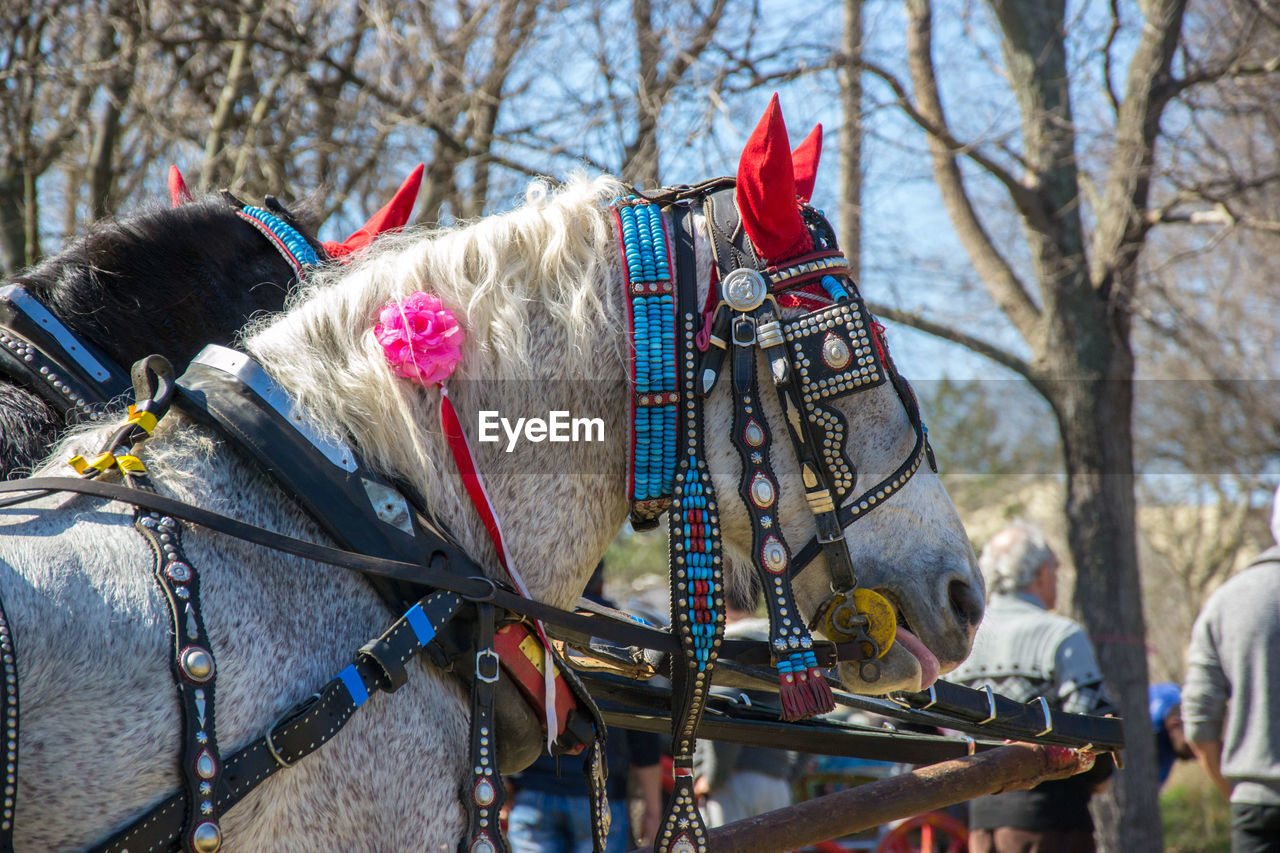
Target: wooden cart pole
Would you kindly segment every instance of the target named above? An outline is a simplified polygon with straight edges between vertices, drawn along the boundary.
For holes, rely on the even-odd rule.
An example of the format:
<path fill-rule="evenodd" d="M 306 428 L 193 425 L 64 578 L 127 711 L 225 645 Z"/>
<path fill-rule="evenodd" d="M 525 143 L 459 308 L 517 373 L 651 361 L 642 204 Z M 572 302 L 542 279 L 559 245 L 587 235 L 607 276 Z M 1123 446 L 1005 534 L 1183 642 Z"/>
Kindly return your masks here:
<path fill-rule="evenodd" d="M 935 810 L 983 795 L 1033 787 L 1046 780 L 1068 777 L 1092 768 L 1095 754 L 1062 747 L 1015 743 L 970 756 L 930 765 L 890 779 L 871 782 L 710 830 L 710 848 L 717 853 L 781 853 L 858 832 L 902 818 Z M 639 853 L 651 853 L 651 847 Z"/>

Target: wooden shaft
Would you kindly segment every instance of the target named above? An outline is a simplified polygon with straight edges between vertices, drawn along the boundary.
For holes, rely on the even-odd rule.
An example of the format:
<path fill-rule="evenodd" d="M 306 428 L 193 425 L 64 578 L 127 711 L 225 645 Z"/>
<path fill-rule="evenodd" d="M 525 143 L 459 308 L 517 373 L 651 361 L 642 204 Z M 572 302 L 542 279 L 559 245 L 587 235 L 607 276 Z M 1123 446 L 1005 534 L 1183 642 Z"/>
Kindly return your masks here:
<path fill-rule="evenodd" d="M 935 810 L 979 796 L 1032 787 L 1046 780 L 1066 777 L 1092 768 L 1095 755 L 1066 748 L 1017 743 L 970 756 L 923 767 L 890 779 L 871 782 L 710 830 L 710 849 L 715 853 L 781 853 L 865 830 L 901 818 Z M 651 847 L 635 853 L 652 853 Z"/>

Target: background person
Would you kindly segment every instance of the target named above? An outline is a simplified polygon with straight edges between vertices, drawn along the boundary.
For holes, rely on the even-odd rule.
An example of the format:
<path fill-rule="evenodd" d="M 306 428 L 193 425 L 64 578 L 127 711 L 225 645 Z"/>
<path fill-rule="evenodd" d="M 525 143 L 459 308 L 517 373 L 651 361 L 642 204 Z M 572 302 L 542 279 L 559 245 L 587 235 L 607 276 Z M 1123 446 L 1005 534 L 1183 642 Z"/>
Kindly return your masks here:
<path fill-rule="evenodd" d="M 979 560 L 990 599 L 970 657 L 947 679 L 975 688 L 987 687 L 1015 701 L 1032 702 L 1043 696 L 1053 710 L 1100 715 L 1114 711 L 1086 631 L 1072 619 L 1050 612 L 1057 600 L 1057 559 L 1039 528 L 1020 521 L 1001 530 L 984 546 Z M 1103 790 L 1114 767 L 1110 756 L 1100 756 L 1092 770 L 1066 779 L 1049 781 L 1027 791 L 1015 791 L 978 798 L 969 803 L 970 853 L 1090 853 L 1096 849 L 1088 805 L 1093 794 Z"/>
<path fill-rule="evenodd" d="M 530 767 L 510 778 L 515 790 L 508 814 L 508 839 L 514 853 L 592 853 L 591 804 L 583 774 L 584 754 L 576 756 L 541 755 Z M 606 788 L 612 818 L 605 853 L 619 853 L 631 849 L 634 840 L 643 846 L 652 843 L 662 817 L 661 738 L 655 734 L 611 727 L 606 738 L 606 759 L 609 772 Z M 603 596 L 603 562 L 600 562 L 583 595 L 608 607 L 615 604 Z M 637 830 L 633 840 L 628 799 L 630 778 L 634 778 L 640 806 Z"/>
<path fill-rule="evenodd" d="M 716 827 L 791 805 L 793 801 L 793 780 L 797 764 L 797 754 L 790 751 L 716 741 L 711 741 L 713 757 L 709 771 L 709 789 L 704 812 L 709 827 Z M 754 616 L 759 594 L 755 586 L 744 591 L 731 584 L 725 591 L 726 621 L 725 637 L 768 641 L 768 620 Z M 777 702 L 776 695 L 744 691 L 752 701 Z M 742 692 L 716 690 L 736 697 Z"/>
<path fill-rule="evenodd" d="M 1227 581 L 1211 595 L 1193 626 L 1183 696 L 1183 716 L 1187 737 L 1206 772 L 1231 803 L 1233 853 L 1280 851 L 1280 547 L 1272 547 L 1257 557 L 1246 570 Z M 1278 489 L 1272 520 L 1272 534 L 1280 542 L 1280 493 Z"/>

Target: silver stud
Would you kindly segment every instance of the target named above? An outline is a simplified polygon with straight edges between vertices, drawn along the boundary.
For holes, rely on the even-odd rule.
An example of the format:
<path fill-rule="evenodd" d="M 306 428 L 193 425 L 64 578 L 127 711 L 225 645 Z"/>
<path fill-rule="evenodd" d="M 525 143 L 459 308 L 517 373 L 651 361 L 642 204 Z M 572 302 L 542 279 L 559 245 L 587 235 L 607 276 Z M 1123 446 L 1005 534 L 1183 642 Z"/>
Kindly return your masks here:
<path fill-rule="evenodd" d="M 212 655 L 205 649 L 193 646 L 183 651 L 180 658 L 180 666 L 184 674 L 192 680 L 201 683 L 208 681 L 214 674 L 214 661 Z"/>
<path fill-rule="evenodd" d="M 212 821 L 205 821 L 195 827 L 192 837 L 192 848 L 199 853 L 215 853 L 220 849 L 222 841 L 221 831 L 217 823 Z"/>

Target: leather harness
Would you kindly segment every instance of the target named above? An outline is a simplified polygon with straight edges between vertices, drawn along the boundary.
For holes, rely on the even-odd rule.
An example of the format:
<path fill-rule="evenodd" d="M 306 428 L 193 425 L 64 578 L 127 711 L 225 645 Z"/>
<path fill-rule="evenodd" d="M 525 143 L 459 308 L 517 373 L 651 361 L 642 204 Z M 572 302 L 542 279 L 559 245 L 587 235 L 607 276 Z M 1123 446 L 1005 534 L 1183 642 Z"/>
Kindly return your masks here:
<path fill-rule="evenodd" d="M 471 824 L 463 850 L 486 853 L 507 849 L 494 827 L 503 794 L 492 759 L 495 608 L 549 623 L 556 635 L 583 649 L 602 636 L 635 662 L 637 647 L 669 654 L 676 696 L 603 674 L 586 676 L 609 721 L 652 730 L 668 727 L 677 734 L 677 788 L 659 846 L 676 851 L 705 847 L 685 765 L 699 734 L 752 741 L 788 737 L 802 749 L 889 753 L 884 735 L 826 722 L 773 723 L 710 694 L 716 658 L 723 658 L 720 673 L 760 683 L 763 664 L 777 664 L 788 635 L 776 630 L 770 643 L 723 639 L 718 596 L 706 594 L 712 633 L 662 632 L 596 607 L 593 615 L 571 613 L 522 597 L 503 582 L 487 578 L 408 490 L 373 474 L 349 447 L 310 433 L 287 396 L 247 355 L 210 346 L 175 383 L 182 411 L 228 436 L 314 517 L 338 548 L 294 539 L 145 491 L 145 472 L 129 451 L 168 406 L 168 364 L 154 356 L 134 368 L 138 408 L 103 451 L 113 461 L 87 469 L 85 478 L 49 477 L 0 485 L 1 507 L 62 489 L 135 505 L 139 527 L 157 555 L 156 572 L 174 609 L 174 672 L 184 704 L 184 788 L 94 850 L 218 850 L 217 818 L 259 783 L 322 745 L 376 690 L 394 692 L 408 679 L 404 664 L 417 653 L 447 668 L 460 650 L 443 636 L 467 612 L 475 653 L 472 698 L 472 779 L 464 796 Z M 741 402 L 761 394 L 753 365 L 757 345 L 765 354 L 783 409 L 806 414 L 788 421 L 818 520 L 820 535 L 791 556 L 781 543 L 792 576 L 823 550 L 839 581 L 836 601 L 825 604 L 828 634 L 844 642 L 817 642 L 803 634 L 816 669 L 844 660 L 872 663 L 883 651 L 851 596 L 857 580 L 839 569 L 839 531 L 883 500 L 931 455 L 913 395 L 892 366 L 834 250 L 781 270 L 731 266 L 753 256 L 721 211 L 725 184 L 672 190 L 658 200 L 673 207 L 673 242 L 682 253 L 671 289 L 687 307 L 695 301 L 689 200 L 703 205 L 716 243 L 722 301 L 709 326 L 724 335 L 726 306 L 732 345 L 702 353 L 694 341 L 704 331 L 701 311 L 684 309 L 673 355 L 682 370 L 680 394 L 696 437 L 671 505 L 673 544 L 682 505 L 705 511 L 709 480 L 699 453 L 702 397 L 714 387 L 724 353 L 730 353 L 736 402 L 734 437 L 747 472 L 742 491 L 756 532 L 757 568 L 775 577 L 766 546 L 770 531 L 754 474 L 773 480 L 766 461 L 754 461 L 762 419 Z M 199 620 L 194 569 L 181 557 L 178 521 L 196 524 L 280 551 L 361 572 L 373 581 L 385 601 L 403 613 L 383 635 L 361 648 L 348 668 L 280 718 L 260 739 L 226 758 L 217 753 L 213 712 L 214 662 Z M 1068 715 L 941 683 L 927 692 L 878 701 L 836 692 L 842 704 L 865 705 L 912 721 L 968 728 L 981 733 L 1112 750 L 1122 745 L 1118 721 Z M 859 495 L 851 490 L 857 473 L 842 468 L 843 450 L 816 451 L 821 424 L 845 426 L 838 413 L 819 404 L 856 386 L 888 380 L 902 397 L 918 440 L 909 458 L 887 479 Z M 589 747 L 588 783 L 602 796 L 604 773 L 598 712 L 572 671 L 558 661 L 580 709 L 560 747 Z M 776 314 L 776 294 L 809 285 L 834 272 L 847 285 L 843 300 L 797 321 L 783 323 Z M 12 642 L 0 609 L 0 659 L 6 668 L 0 699 L 12 774 L 16 773 L 17 695 Z M 733 303 L 724 287 L 738 269 L 750 269 L 772 286 L 772 298 Z M 880 376 L 861 382 L 838 376 L 847 363 L 841 345 L 854 360 L 877 353 Z M 936 759 L 963 748 L 954 740 L 921 738 L 906 751 Z M 12 791 L 7 791 L 0 820 L 0 851 L 11 849 Z M 770 615 L 781 625 L 783 608 L 795 612 L 788 588 L 771 600 Z M 113 465 L 123 470 L 132 487 L 93 479 Z M 690 597 L 690 581 L 673 575 L 673 596 Z M 595 826 L 599 846 L 606 830 L 598 795 Z M 829 372 L 801 369 L 825 355 Z M 679 832 L 679 820 L 692 821 L 693 832 Z"/>

